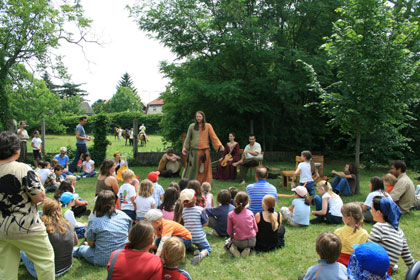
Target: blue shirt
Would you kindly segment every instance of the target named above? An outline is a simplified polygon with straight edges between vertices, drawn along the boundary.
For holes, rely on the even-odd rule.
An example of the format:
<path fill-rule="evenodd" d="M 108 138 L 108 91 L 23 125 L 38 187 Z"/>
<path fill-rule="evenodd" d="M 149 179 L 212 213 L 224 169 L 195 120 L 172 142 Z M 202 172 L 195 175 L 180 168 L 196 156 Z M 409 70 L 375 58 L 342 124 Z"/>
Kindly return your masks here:
<path fill-rule="evenodd" d="M 69 158 L 66 154 L 63 159 L 60 155 L 61 154 L 58 154 L 54 156 L 54 159 L 58 160 L 59 164 L 65 168 L 66 167 L 66 163 L 69 162 Z"/>
<path fill-rule="evenodd" d="M 203 208 L 199 206 L 195 206 L 191 207 L 184 207 L 182 214 L 183 222 L 184 220 L 184 227 L 188 229 L 192 236 L 192 240 L 193 244 L 198 244 L 206 242 L 206 234 L 203 228 L 203 224 L 207 223 L 208 219 L 206 214 Z"/>
<path fill-rule="evenodd" d="M 78 124 L 76 128 L 76 133 L 79 132 L 80 132 L 80 136 L 82 137 L 86 137 L 86 134 L 84 128 L 81 124 Z M 86 140 L 83 140 L 76 138 L 76 143 L 79 144 L 86 144 Z"/>
<path fill-rule="evenodd" d="M 123 249 L 128 240 L 128 234 L 132 221 L 130 217 L 120 210 L 116 210 L 116 214 L 112 214 L 111 218 L 106 215 L 99 217 L 94 216 L 89 222 L 86 233 L 86 239 L 89 241 L 95 241 L 95 251 L 93 259 L 93 264 L 101 266 L 106 266 L 112 252 L 118 249 Z"/>
<path fill-rule="evenodd" d="M 305 199 L 303 198 L 297 198 L 293 199 L 292 204 L 294 206 L 292 218 L 292 221 L 298 224 L 303 225 L 309 225 L 309 221 L 310 213 L 311 210 L 309 205 L 305 204 Z"/>
<path fill-rule="evenodd" d="M 330 264 L 326 263 L 326 261 L 322 259 L 318 261 L 318 265 L 311 266 L 307 271 L 304 280 L 314 280 L 318 272 L 320 265 L 321 267 L 318 277 L 317 278 L 317 279 L 328 280 L 347 280 L 347 269 L 343 264 L 336 262 Z"/>
<path fill-rule="evenodd" d="M 164 191 L 163 187 L 156 182 L 154 182 L 154 188 L 153 197 L 156 203 L 155 208 L 156 209 L 160 206 L 161 202 L 161 195 L 164 195 Z"/>
<path fill-rule="evenodd" d="M 205 210 L 209 217 L 214 217 L 216 220 L 216 225 L 214 229 L 220 237 L 221 236 L 228 236 L 227 231 L 227 225 L 228 213 L 232 211 L 232 210 L 236 208 L 232 205 L 230 204 L 226 205 L 222 205 L 218 207 L 206 208 Z"/>
<path fill-rule="evenodd" d="M 250 210 L 254 213 L 254 215 L 259 212 L 263 212 L 262 203 L 263 197 L 266 195 L 271 195 L 275 197 L 276 201 L 277 201 L 277 192 L 276 188 L 265 180 L 261 179 L 255 183 L 251 184 L 246 187 L 246 191 L 248 194 L 250 198 L 250 202 L 249 209 Z"/>

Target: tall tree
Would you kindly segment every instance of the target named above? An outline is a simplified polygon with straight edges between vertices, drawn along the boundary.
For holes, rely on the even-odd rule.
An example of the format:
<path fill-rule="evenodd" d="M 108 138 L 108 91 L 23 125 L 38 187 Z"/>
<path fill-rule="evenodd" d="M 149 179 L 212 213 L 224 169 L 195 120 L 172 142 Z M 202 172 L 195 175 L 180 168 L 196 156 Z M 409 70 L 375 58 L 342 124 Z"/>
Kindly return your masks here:
<path fill-rule="evenodd" d="M 18 63 L 32 62 L 36 61 L 46 64 L 51 62 L 49 51 L 58 46 L 62 40 L 69 42 L 75 42 L 74 38 L 74 34 L 66 29 L 68 22 L 76 23 L 81 32 L 81 38 L 77 38 L 77 43 L 86 39 L 86 29 L 91 22 L 83 16 L 83 10 L 79 0 L 69 1 L 57 1 L 39 0 L 35 1 L 21 0 L 0 0 L 0 120 L 4 125 L 10 116 L 10 111 L 9 100 L 6 94 L 6 87 L 11 68 Z"/>
<path fill-rule="evenodd" d="M 97 99 L 92 105 L 92 110 L 97 114 L 99 114 L 101 112 L 110 112 L 109 107 L 107 102 L 106 104 L 106 100 L 101 99 Z"/>
<path fill-rule="evenodd" d="M 359 169 L 361 145 L 362 137 L 370 137 L 390 150 L 400 145 L 403 138 L 399 130 L 407 121 L 410 114 L 407 109 L 410 102 L 419 86 L 419 62 L 414 60 L 411 51 L 406 47 L 418 31 L 417 24 L 398 18 L 402 14 L 393 14 L 391 6 L 386 5 L 386 1 L 370 0 L 346 0 L 344 6 L 338 10 L 341 18 L 334 24 L 333 33 L 327 40 L 323 47 L 336 74 L 338 81 L 328 87 L 328 90 L 323 89 L 316 80 L 316 74 L 310 66 L 306 65 L 312 76 L 314 87 L 321 95 L 324 111 L 332 115 L 331 124 L 340 128 L 341 131 L 354 139 L 355 155 L 355 166 Z M 391 136 L 392 142 L 382 138 L 384 129 Z"/>
<path fill-rule="evenodd" d="M 66 98 L 78 96 L 78 97 L 82 97 L 87 95 L 87 92 L 79 87 L 83 85 L 84 84 L 76 84 L 69 82 L 65 82 L 65 83 L 59 86 L 56 86 L 55 90 L 54 88 L 54 92 L 58 94 L 61 98 Z"/>
<path fill-rule="evenodd" d="M 142 105 L 140 97 L 135 93 L 134 93 L 132 89 L 127 87 L 120 87 L 110 100 L 108 105 L 111 112 L 136 111 L 140 111 L 142 109 L 143 105 Z"/>
<path fill-rule="evenodd" d="M 119 81 L 117 86 L 116 87 L 117 91 L 120 87 L 125 87 L 130 88 L 133 92 L 137 94 L 138 92 L 136 88 L 134 87 L 133 82 L 130 75 L 127 72 L 123 74 L 120 81 Z"/>

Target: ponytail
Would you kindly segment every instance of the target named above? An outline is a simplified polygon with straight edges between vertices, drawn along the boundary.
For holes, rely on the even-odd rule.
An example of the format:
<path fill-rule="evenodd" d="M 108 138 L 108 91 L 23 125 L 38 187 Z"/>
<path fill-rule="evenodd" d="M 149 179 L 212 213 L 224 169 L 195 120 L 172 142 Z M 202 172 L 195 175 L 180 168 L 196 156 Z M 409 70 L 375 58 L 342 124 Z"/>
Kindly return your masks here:
<path fill-rule="evenodd" d="M 248 203 L 249 199 L 249 197 L 247 193 L 243 191 L 239 191 L 235 197 L 235 201 L 236 207 L 234 210 L 235 213 L 237 214 L 241 213 L 241 212 L 245 207 Z"/>

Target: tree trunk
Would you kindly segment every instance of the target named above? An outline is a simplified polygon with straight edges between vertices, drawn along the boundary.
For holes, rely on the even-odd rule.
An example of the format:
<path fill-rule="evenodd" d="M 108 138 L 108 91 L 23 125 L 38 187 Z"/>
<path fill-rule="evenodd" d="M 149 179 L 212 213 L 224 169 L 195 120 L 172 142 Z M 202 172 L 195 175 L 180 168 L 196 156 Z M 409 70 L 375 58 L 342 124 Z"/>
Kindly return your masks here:
<path fill-rule="evenodd" d="M 266 137 L 265 122 L 265 118 L 263 114 L 262 116 L 261 124 L 262 130 L 262 150 L 265 151 L 266 151 Z"/>
<path fill-rule="evenodd" d="M 252 118 L 250 121 L 250 134 L 253 135 L 254 133 L 254 121 Z"/>
<path fill-rule="evenodd" d="M 359 177 L 360 171 L 359 172 L 360 162 L 360 143 L 361 135 L 359 122 L 357 122 L 356 125 L 356 137 L 355 156 L 355 160 L 356 178 L 356 183 L 355 194 L 358 194 L 360 191 L 360 183 L 359 185 L 360 179 L 360 175 Z"/>
<path fill-rule="evenodd" d="M 1 69 L 0 74 L 0 120 L 3 125 L 3 128 L 6 129 L 8 120 L 11 118 L 10 113 L 9 103 L 6 92 L 6 88 L 7 72 Z"/>

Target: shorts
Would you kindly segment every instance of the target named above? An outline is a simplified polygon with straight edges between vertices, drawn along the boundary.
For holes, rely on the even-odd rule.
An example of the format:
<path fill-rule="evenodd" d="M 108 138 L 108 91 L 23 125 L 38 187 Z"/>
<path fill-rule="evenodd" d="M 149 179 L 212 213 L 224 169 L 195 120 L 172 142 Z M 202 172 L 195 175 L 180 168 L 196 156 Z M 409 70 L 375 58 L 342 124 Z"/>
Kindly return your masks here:
<path fill-rule="evenodd" d="M 42 155 L 40 151 L 38 150 L 33 150 L 33 156 L 35 160 L 38 159 L 42 159 Z"/>

